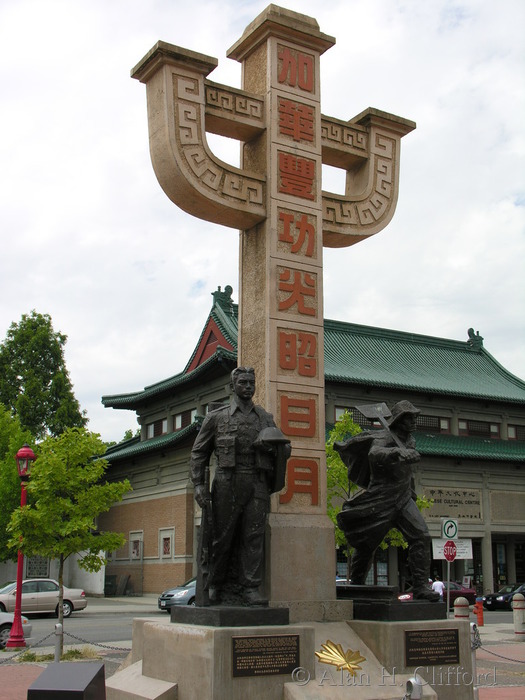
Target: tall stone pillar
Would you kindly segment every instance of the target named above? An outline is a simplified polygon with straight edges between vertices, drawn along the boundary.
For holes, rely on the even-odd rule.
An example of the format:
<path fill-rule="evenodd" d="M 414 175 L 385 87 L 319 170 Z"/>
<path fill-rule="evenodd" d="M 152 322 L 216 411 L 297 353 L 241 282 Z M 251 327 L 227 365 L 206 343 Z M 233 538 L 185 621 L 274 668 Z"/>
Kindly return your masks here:
<path fill-rule="evenodd" d="M 263 15 L 252 23 L 227 55 L 242 63 L 243 90 L 264 96 L 267 131 L 243 146 L 241 168 L 267 176 L 266 203 L 267 218 L 256 226 L 240 233 L 241 286 L 240 301 L 239 364 L 255 366 L 258 387 L 256 399 L 273 413 L 284 434 L 292 440 L 293 452 L 289 461 L 285 491 L 274 497 L 268 530 L 266 592 L 272 604 L 299 601 L 322 601 L 335 598 L 335 548 L 333 527 L 326 514 L 326 481 L 323 347 L 322 230 L 321 156 L 320 55 L 336 41 L 321 33 L 315 19 L 284 11 L 269 18 Z"/>

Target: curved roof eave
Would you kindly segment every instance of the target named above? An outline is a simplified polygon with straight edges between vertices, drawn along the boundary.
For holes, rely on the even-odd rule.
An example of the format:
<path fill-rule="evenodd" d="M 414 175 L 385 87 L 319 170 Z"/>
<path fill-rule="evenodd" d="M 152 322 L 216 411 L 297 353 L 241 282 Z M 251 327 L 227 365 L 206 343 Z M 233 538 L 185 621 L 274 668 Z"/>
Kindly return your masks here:
<path fill-rule="evenodd" d="M 109 451 L 103 457 L 111 464 L 120 460 L 132 458 L 139 455 L 141 456 L 174 447 L 178 445 L 200 429 L 200 421 L 196 421 L 188 426 L 176 432 L 166 434 L 158 437 L 143 441 L 138 440 L 132 445 L 130 441 L 119 449 L 120 445 L 116 445 L 113 452 Z"/>
<path fill-rule="evenodd" d="M 106 408 L 125 409 L 134 410 L 143 402 L 169 391 L 200 379 L 212 368 L 225 362 L 232 362 L 236 364 L 237 354 L 225 348 L 219 346 L 213 355 L 189 373 L 180 373 L 160 382 L 145 387 L 142 391 L 131 394 L 104 396 L 102 398 L 102 403 Z"/>

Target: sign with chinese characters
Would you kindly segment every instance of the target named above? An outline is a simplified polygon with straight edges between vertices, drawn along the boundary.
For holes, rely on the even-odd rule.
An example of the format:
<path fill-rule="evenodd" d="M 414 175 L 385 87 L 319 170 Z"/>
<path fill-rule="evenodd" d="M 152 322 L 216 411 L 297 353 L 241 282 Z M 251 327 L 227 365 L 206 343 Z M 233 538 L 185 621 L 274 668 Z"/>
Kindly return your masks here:
<path fill-rule="evenodd" d="M 425 497 L 434 501 L 433 505 L 428 511 L 424 511 L 425 518 L 445 518 L 448 520 L 475 521 L 482 522 L 482 507 L 481 490 L 477 489 L 463 488 L 444 488 L 424 487 L 423 492 Z"/>
<path fill-rule="evenodd" d="M 283 674 L 291 674 L 293 670 L 300 666 L 300 644 L 299 635 L 293 634 L 279 635 L 232 636 L 232 677 L 254 676 Z"/>
<path fill-rule="evenodd" d="M 457 628 L 449 628 L 451 629 L 405 630 L 405 665 L 409 667 L 412 666 L 420 666 L 450 664 L 459 664 L 459 632 Z"/>

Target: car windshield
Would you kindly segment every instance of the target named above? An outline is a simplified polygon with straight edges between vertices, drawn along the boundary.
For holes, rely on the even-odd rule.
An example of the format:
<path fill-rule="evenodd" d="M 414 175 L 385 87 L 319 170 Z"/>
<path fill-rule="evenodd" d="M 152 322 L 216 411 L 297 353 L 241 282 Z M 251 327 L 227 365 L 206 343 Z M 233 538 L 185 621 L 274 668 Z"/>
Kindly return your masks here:
<path fill-rule="evenodd" d="M 8 593 L 16 587 L 16 582 L 11 582 L 4 584 L 0 589 L 0 594 L 4 593 Z"/>
<path fill-rule="evenodd" d="M 186 582 L 179 587 L 184 588 L 190 587 L 194 585 L 196 581 L 196 578 L 194 577 Z"/>
<path fill-rule="evenodd" d="M 512 592 L 515 588 L 515 586 L 507 585 L 508 586 L 503 586 L 502 588 L 498 590 L 498 593 L 502 594 Z"/>

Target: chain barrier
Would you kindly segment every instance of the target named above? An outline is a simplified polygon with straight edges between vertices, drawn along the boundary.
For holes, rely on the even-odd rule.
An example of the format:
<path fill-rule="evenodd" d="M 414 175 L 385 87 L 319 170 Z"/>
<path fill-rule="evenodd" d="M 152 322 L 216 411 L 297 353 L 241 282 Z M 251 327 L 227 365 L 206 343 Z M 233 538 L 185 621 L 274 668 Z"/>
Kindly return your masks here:
<path fill-rule="evenodd" d="M 47 640 L 56 636 L 56 632 L 54 631 L 37 642 L 29 645 L 4 659 L 0 659 L 0 665 L 11 662 L 18 657 L 26 653 L 27 651 L 32 650 L 42 645 Z M 64 637 L 69 637 L 87 645 L 98 647 L 114 651 L 125 652 L 131 651 L 130 647 L 118 647 L 90 641 L 69 633 L 63 632 Z"/>
<path fill-rule="evenodd" d="M 86 644 L 111 650 L 118 651 L 123 651 L 128 652 L 132 650 L 129 647 L 125 648 L 112 646 L 99 643 L 95 642 L 91 642 L 75 635 L 68 633 L 64 631 L 63 635 L 71 638 Z"/>

